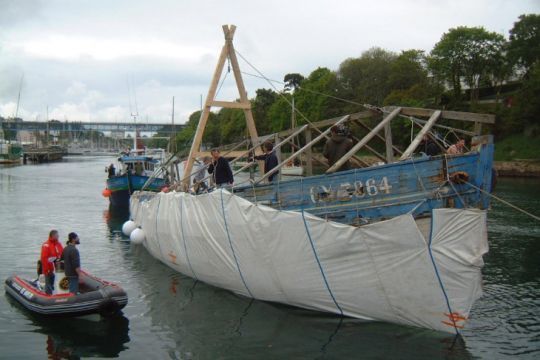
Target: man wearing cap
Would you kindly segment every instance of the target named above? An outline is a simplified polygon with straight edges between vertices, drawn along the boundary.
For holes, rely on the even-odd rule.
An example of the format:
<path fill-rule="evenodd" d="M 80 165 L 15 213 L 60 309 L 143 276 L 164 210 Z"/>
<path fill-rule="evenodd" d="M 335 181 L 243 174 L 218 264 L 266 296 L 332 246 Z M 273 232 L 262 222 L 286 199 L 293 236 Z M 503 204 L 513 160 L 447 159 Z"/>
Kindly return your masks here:
<path fill-rule="evenodd" d="M 75 245 L 80 244 L 79 238 L 77 234 L 72 231 L 68 236 L 67 246 L 65 248 L 63 252 L 64 267 L 65 275 L 69 282 L 69 291 L 74 294 L 77 294 L 79 290 L 80 261 L 79 252 Z"/>
<path fill-rule="evenodd" d="M 48 295 L 52 295 L 54 289 L 55 271 L 55 263 L 60 260 L 63 250 L 62 244 L 58 240 L 59 235 L 57 230 L 51 230 L 47 241 L 43 243 L 41 250 L 41 261 L 42 271 L 45 277 L 45 291 Z"/>

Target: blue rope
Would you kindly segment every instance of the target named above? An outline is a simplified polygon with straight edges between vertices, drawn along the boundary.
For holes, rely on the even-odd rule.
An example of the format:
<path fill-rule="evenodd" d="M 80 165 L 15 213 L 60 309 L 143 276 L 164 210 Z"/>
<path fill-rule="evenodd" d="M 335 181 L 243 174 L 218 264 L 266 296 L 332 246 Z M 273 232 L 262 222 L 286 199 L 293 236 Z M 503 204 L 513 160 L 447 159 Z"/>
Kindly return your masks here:
<path fill-rule="evenodd" d="M 165 256 L 163 254 L 160 244 L 159 240 L 158 227 L 159 210 L 160 208 L 161 198 L 158 194 L 158 202 L 156 214 L 155 231 L 156 229 L 156 239 L 160 253 L 165 260 Z"/>
<path fill-rule="evenodd" d="M 223 189 L 220 189 L 221 198 L 221 202 L 225 227 L 227 234 L 228 239 L 237 267 L 238 270 L 242 281 L 248 293 L 249 293 L 250 297 L 254 298 L 245 280 L 239 265 L 233 246 L 228 228 L 228 225 L 226 220 L 224 203 L 223 198 Z"/>
<path fill-rule="evenodd" d="M 433 212 L 432 210 L 431 225 L 430 234 L 428 248 L 429 253 L 439 284 L 444 296 L 451 320 L 454 326 L 453 326 L 457 334 L 459 335 L 459 332 L 457 328 L 455 320 L 453 316 L 453 312 L 451 308 L 449 299 L 446 292 L 441 278 L 433 256 L 431 247 L 433 230 Z"/>
<path fill-rule="evenodd" d="M 186 241 L 185 239 L 183 223 L 183 199 L 181 199 L 180 208 L 180 215 L 181 219 L 180 220 L 180 226 L 182 239 L 185 253 L 188 264 L 189 267 L 195 280 L 199 280 L 193 268 L 189 258 Z"/>
<path fill-rule="evenodd" d="M 325 284 L 328 291 L 334 303 L 342 316 L 343 316 L 343 311 L 342 309 L 337 302 L 331 290 L 326 277 L 320 261 L 318 256 L 311 236 L 308 228 L 304 213 L 304 211 L 302 208 L 301 212 L 304 224 L 306 231 L 313 253 L 318 265 Z"/>

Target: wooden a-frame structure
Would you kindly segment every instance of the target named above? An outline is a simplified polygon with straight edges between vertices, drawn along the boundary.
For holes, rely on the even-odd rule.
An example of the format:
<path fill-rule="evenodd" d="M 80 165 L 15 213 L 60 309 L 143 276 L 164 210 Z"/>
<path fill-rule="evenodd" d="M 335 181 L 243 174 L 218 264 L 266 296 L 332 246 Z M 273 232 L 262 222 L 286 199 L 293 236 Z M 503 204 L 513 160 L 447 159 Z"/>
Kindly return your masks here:
<path fill-rule="evenodd" d="M 194 160 L 198 156 L 203 136 L 210 113 L 212 107 L 216 107 L 242 109 L 244 113 L 248 130 L 252 141 L 252 146 L 258 145 L 258 136 L 251 108 L 251 104 L 248 99 L 233 43 L 234 33 L 235 35 L 236 25 L 224 25 L 222 26 L 225 37 L 225 43 L 222 48 L 207 95 L 190 151 L 186 166 L 184 170 L 184 188 L 190 187 L 191 174 L 193 167 Z M 223 101 L 215 100 L 216 93 L 225 63 L 227 59 L 230 61 L 239 94 L 240 102 Z"/>

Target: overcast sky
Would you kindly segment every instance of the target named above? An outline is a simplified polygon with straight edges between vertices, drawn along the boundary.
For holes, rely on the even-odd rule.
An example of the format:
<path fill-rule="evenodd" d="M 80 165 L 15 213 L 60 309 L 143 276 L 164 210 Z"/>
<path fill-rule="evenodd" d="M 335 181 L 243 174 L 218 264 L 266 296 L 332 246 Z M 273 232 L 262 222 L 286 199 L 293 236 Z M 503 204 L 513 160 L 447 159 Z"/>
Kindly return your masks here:
<path fill-rule="evenodd" d="M 45 120 L 48 105 L 50 118 L 75 121 L 128 121 L 136 99 L 141 121 L 157 122 L 170 121 L 172 95 L 176 97 L 176 120 L 182 124 L 200 105 L 200 95 L 205 96 L 223 40 L 221 24 L 234 24 L 238 27 L 235 38 L 235 48 L 268 77 L 281 80 L 286 73 L 297 72 L 307 75 L 320 65 L 335 70 L 345 58 L 359 56 L 362 52 L 374 46 L 396 51 L 415 48 L 429 51 L 448 29 L 459 26 L 481 26 L 506 36 L 521 13 L 540 13 L 540 0 L 454 0 L 302 1 L 250 1 L 164 0 L 143 1 L 81 0 L 0 0 L 0 115 L 7 117 L 14 116 L 21 77 L 22 87 L 19 116 L 27 120 Z M 256 89 L 270 86 L 263 80 L 245 77 L 248 96 L 253 97 Z M 220 100 L 233 100 L 237 95 L 232 81 L 225 81 L 219 96 Z M 254 72 L 241 61 L 242 71 Z"/>

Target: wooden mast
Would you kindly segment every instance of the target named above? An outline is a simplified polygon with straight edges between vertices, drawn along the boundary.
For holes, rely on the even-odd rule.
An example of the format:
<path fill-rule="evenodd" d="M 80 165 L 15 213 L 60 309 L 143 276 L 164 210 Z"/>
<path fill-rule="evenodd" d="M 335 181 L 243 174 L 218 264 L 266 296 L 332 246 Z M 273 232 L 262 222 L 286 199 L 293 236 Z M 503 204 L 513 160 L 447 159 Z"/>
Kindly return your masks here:
<path fill-rule="evenodd" d="M 224 25 L 222 26 L 225 37 L 225 43 L 222 48 L 201 114 L 189 155 L 185 169 L 184 188 L 186 189 L 190 186 L 191 176 L 194 161 L 200 150 L 202 139 L 212 107 L 215 106 L 226 108 L 238 108 L 243 110 L 246 120 L 247 127 L 249 131 L 253 146 L 258 145 L 258 136 L 251 109 L 251 104 L 248 99 L 238 62 L 233 44 L 233 40 L 236 28 L 236 25 Z M 236 102 L 218 101 L 214 99 L 216 95 L 218 84 L 222 74 L 225 62 L 228 58 L 230 62 L 235 79 L 240 98 L 240 102 Z"/>

